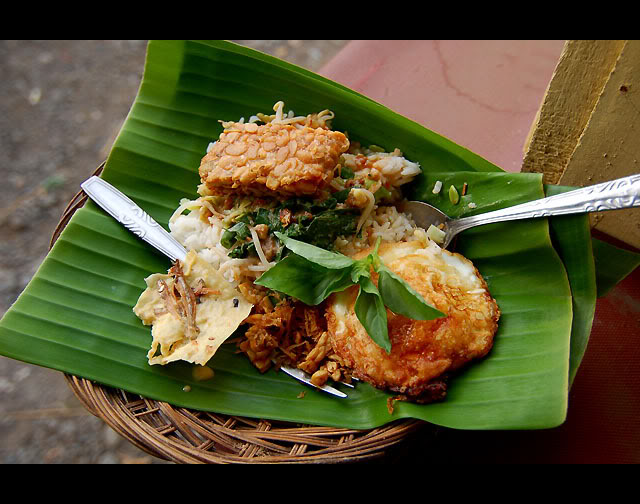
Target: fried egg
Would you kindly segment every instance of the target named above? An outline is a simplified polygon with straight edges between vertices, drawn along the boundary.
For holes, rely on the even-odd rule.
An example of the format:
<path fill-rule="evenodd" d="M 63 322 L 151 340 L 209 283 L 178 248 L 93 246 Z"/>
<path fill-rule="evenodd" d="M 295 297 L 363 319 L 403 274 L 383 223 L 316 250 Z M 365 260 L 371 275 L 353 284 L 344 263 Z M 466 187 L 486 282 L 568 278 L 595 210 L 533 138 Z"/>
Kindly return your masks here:
<path fill-rule="evenodd" d="M 401 277 L 424 297 L 425 301 L 444 313 L 446 317 L 423 321 L 410 319 L 387 310 L 389 337 L 392 345 L 390 354 L 376 344 L 369 336 L 355 314 L 354 307 L 359 287 L 355 286 L 331 296 L 328 301 L 326 314 L 331 343 L 334 350 L 353 371 L 354 375 L 376 387 L 403 394 L 418 402 L 428 402 L 443 398 L 446 392 L 446 384 L 443 378 L 474 360 L 486 356 L 492 347 L 500 315 L 499 307 L 489 292 L 486 282 L 471 261 L 459 254 L 442 249 L 430 240 L 426 243 L 418 241 L 381 244 L 378 254 L 385 265 Z M 371 248 L 354 255 L 355 260 L 369 255 Z M 371 277 L 377 283 L 375 272 Z"/>

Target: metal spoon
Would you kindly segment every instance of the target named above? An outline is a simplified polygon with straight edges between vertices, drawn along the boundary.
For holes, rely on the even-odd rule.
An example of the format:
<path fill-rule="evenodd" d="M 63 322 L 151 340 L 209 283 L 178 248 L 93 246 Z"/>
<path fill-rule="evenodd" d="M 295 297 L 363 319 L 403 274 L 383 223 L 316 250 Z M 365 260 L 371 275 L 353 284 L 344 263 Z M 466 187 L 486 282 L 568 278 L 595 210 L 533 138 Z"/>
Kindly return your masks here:
<path fill-rule="evenodd" d="M 91 199 L 124 226 L 137 236 L 148 243 L 174 261 L 178 260 L 184 261 L 187 254 L 186 249 L 158 223 L 135 203 L 120 191 L 99 177 L 93 176 L 81 184 L 82 189 Z M 311 376 L 299 369 L 281 365 L 279 369 L 301 382 L 335 396 L 345 398 L 346 394 L 328 385 L 318 386 L 311 382 Z"/>
<path fill-rule="evenodd" d="M 514 220 L 572 214 L 616 210 L 640 206 L 640 173 L 615 180 L 594 185 L 557 195 L 528 202 L 499 210 L 457 219 L 453 219 L 431 205 L 416 201 L 409 201 L 404 204 L 403 211 L 411 214 L 417 226 L 427 229 L 432 225 L 439 227 L 444 231 L 444 236 L 440 244 L 442 248 L 446 248 L 457 234 L 472 227 L 492 223 Z"/>

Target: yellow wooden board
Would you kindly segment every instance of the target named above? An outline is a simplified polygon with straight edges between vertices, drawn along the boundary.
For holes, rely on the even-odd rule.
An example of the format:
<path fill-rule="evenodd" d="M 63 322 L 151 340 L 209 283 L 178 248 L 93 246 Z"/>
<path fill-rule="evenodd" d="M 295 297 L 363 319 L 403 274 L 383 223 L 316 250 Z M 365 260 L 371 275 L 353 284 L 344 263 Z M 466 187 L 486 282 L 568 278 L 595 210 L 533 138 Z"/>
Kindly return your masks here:
<path fill-rule="evenodd" d="M 567 41 L 526 143 L 522 171 L 543 173 L 545 183 L 572 186 L 587 186 L 640 172 L 640 41 Z M 640 212 L 636 210 L 623 210 L 593 214 L 592 223 L 597 229 L 640 249 Z"/>

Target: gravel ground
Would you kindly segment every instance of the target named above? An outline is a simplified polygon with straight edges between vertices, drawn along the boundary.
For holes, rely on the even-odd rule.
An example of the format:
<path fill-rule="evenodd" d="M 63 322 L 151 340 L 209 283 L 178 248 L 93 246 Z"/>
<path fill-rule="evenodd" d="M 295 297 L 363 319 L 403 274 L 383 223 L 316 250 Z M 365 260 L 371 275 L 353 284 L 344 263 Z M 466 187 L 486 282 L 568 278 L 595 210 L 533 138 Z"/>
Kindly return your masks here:
<path fill-rule="evenodd" d="M 0 223 L 3 229 L 3 238 L 0 242 L 0 317 L 4 314 L 27 284 L 47 253 L 50 238 L 67 203 L 79 189 L 79 185 L 105 158 L 134 100 L 142 74 L 147 41 L 18 41 L 2 40 L 0 44 L 0 93 L 2 108 L 0 116 L 0 167 L 3 182 L 0 186 Z M 138 449 L 84 409 L 68 387 L 61 373 L 0 357 L 0 464 L 60 463 L 65 464 L 166 464 Z M 237 42 L 315 71 L 332 58 L 348 41 L 237 40 Z"/>

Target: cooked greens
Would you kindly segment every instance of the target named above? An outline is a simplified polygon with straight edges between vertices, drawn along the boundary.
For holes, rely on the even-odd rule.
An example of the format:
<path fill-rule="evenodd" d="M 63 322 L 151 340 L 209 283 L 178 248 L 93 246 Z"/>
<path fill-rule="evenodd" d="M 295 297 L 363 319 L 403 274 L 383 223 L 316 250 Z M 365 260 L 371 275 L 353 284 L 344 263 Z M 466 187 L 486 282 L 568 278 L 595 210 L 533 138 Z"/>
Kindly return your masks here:
<path fill-rule="evenodd" d="M 322 201 L 299 197 L 289 199 L 274 208 L 260 208 L 253 212 L 246 213 L 235 219 L 235 223 L 224 232 L 221 242 L 224 247 L 230 249 L 229 256 L 235 258 L 243 258 L 256 253 L 255 248 L 251 241 L 251 234 L 249 226 L 266 225 L 270 235 L 281 234 L 326 249 L 331 249 L 337 237 L 355 234 L 357 221 L 359 214 L 358 210 L 347 208 L 336 208 L 337 204 L 345 201 L 348 195 L 349 190 L 347 189 L 336 193 Z M 275 259 L 278 260 L 284 257 L 282 247 Z"/>

